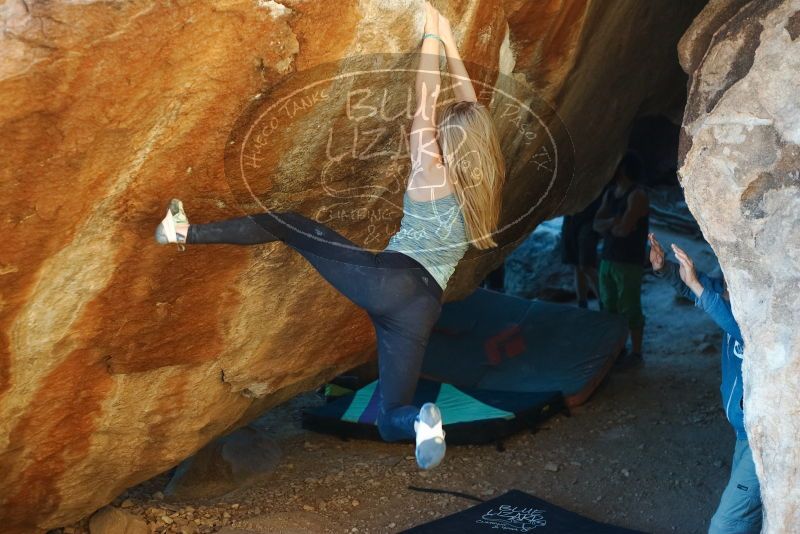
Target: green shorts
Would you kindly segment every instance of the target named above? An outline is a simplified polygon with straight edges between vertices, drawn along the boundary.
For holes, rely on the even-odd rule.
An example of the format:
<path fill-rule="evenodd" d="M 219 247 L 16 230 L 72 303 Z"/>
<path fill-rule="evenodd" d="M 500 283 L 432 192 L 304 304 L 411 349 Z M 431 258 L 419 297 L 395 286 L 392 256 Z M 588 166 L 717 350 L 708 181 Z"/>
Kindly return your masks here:
<path fill-rule="evenodd" d="M 600 297 L 604 310 L 613 313 L 617 313 L 627 317 L 629 329 L 637 329 L 643 327 L 645 318 L 642 312 L 641 301 L 641 291 L 643 271 L 643 265 L 623 263 L 606 260 L 601 260 L 599 271 L 599 285 Z"/>

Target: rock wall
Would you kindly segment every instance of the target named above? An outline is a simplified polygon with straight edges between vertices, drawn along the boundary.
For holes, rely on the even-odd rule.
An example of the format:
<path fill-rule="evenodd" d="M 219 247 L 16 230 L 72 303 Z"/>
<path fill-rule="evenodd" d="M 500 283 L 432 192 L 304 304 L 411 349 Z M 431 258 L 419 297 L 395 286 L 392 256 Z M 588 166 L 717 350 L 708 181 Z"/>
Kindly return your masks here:
<path fill-rule="evenodd" d="M 680 52 L 682 64 L 692 79 L 683 125 L 681 178 L 688 204 L 719 259 L 729 287 L 733 309 L 745 341 L 744 376 L 746 425 L 757 467 L 765 510 L 764 533 L 794 532 L 800 524 L 800 352 L 800 140 L 800 1 L 796 0 L 711 1 L 681 41 Z"/>
<path fill-rule="evenodd" d="M 3 237 L 0 250 L 0 521 L 7 532 L 52 528 L 77 519 L 107 503 L 122 490 L 168 468 L 273 405 L 373 356 L 375 342 L 367 317 L 318 277 L 296 254 L 279 246 L 174 249 L 155 246 L 152 234 L 170 196 L 182 198 L 193 223 L 240 215 L 242 211 L 227 182 L 223 157 L 228 136 L 243 108 L 256 95 L 293 73 L 358 54 L 415 50 L 424 27 L 419 0 L 341 0 L 333 10 L 328 2 L 249 0 L 163 2 L 38 2 L 11 0 L 0 5 L 4 30 L 0 35 L 0 162 Z M 664 0 L 463 0 L 437 3 L 454 22 L 465 58 L 528 84 L 557 109 L 575 144 L 574 173 L 562 175 L 553 196 L 493 254 L 463 263 L 449 290 L 449 299 L 464 295 L 543 218 L 583 207 L 600 191 L 623 148 L 631 120 L 641 113 L 674 112 L 686 82 L 675 61 L 675 43 L 705 2 Z M 324 139 L 307 140 L 304 130 L 281 136 L 268 151 L 283 194 L 313 210 L 322 197 L 301 170 L 311 155 L 324 153 Z M 505 217 L 526 208 L 535 186 L 518 173 L 510 175 Z M 357 221 L 336 228 L 357 243 L 368 235 L 368 221 Z M 373 163 L 364 162 L 351 173 L 359 181 L 381 180 Z M 307 119 L 331 120 L 344 112 L 320 106 Z M 285 158 L 282 150 L 304 141 L 306 150 Z M 513 145 L 505 144 L 507 160 L 514 163 Z"/>
<path fill-rule="evenodd" d="M 530 299 L 536 298 L 551 301 L 566 301 L 576 298 L 575 289 L 575 276 L 573 267 L 562 262 L 561 232 L 563 218 L 558 218 L 542 222 L 506 259 L 504 265 L 504 293 Z"/>

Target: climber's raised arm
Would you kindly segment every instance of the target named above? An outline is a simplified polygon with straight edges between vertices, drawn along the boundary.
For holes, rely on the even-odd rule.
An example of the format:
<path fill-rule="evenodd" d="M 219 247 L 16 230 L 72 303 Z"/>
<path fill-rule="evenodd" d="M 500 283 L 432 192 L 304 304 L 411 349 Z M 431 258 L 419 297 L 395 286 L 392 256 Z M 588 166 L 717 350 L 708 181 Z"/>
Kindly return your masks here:
<path fill-rule="evenodd" d="M 477 102 L 477 97 L 472 82 L 460 56 L 455 39 L 452 32 L 449 20 L 440 14 L 439 19 L 439 28 L 440 34 L 444 42 L 450 76 L 456 100 Z"/>
<path fill-rule="evenodd" d="M 439 70 L 440 42 L 437 37 L 439 32 L 438 11 L 425 1 L 426 12 L 425 35 L 421 46 L 415 84 L 416 98 L 416 105 L 410 138 L 410 152 L 412 168 L 409 189 L 436 185 L 430 182 L 430 174 L 440 168 L 442 160 L 441 151 L 436 138 L 435 107 L 441 88 L 441 78 Z"/>

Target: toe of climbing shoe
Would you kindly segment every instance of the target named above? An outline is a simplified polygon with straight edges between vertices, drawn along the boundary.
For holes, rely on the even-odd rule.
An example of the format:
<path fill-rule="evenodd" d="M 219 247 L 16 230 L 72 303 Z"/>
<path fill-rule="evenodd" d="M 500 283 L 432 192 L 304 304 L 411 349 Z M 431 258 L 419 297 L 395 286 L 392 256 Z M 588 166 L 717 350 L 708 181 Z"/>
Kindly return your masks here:
<path fill-rule="evenodd" d="M 173 217 L 174 222 L 177 224 L 190 224 L 184 210 L 182 202 L 178 199 L 174 198 L 170 201 L 169 210 Z"/>
<path fill-rule="evenodd" d="M 421 408 L 415 425 L 416 433 L 416 458 L 418 466 L 422 469 L 426 470 L 431 469 L 437 466 L 442 462 L 446 451 L 445 434 L 443 429 L 441 413 L 437 406 L 432 403 L 426 403 Z"/>
<path fill-rule="evenodd" d="M 165 216 L 155 230 L 155 239 L 160 244 L 181 243 L 185 241 L 185 236 L 177 234 L 176 229 L 176 224 L 188 224 L 188 219 L 184 211 L 182 203 L 179 199 L 171 199 Z"/>

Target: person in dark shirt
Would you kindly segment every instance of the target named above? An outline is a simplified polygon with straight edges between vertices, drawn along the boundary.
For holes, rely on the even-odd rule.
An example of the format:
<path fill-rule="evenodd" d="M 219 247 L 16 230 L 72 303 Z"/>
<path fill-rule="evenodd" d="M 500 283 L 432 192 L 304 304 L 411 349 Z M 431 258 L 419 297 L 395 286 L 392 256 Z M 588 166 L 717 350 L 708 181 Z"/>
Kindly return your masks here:
<path fill-rule="evenodd" d="M 618 166 L 611 186 L 603 197 L 603 201 L 594 219 L 594 229 L 603 236 L 599 277 L 599 288 L 602 307 L 607 311 L 625 316 L 630 330 L 631 350 L 617 361 L 619 367 L 631 367 L 642 363 L 642 342 L 645 319 L 641 308 L 641 288 L 649 224 L 649 200 L 645 191 L 637 183 L 641 176 L 642 163 L 634 153 L 628 151 Z"/>
<path fill-rule="evenodd" d="M 561 233 L 562 257 L 563 263 L 574 266 L 575 278 L 575 288 L 579 307 L 588 308 L 588 295 L 590 290 L 599 297 L 597 265 L 597 247 L 600 237 L 594 230 L 593 226 L 594 218 L 600 206 L 602 195 L 577 214 L 564 216 Z"/>

